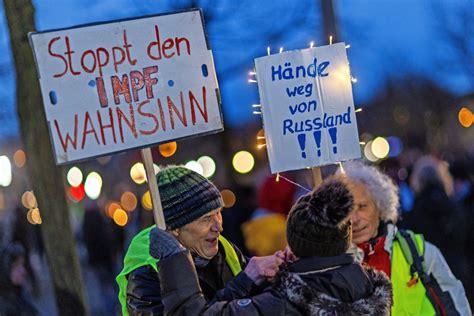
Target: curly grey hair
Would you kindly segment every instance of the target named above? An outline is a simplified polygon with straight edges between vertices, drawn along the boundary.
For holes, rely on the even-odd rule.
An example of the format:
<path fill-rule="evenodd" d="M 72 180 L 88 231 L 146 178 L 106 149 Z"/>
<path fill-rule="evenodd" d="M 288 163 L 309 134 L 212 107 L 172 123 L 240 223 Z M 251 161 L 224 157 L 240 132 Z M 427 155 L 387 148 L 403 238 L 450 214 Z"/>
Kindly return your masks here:
<path fill-rule="evenodd" d="M 350 180 L 360 182 L 365 185 L 376 206 L 380 213 L 380 220 L 386 223 L 389 222 L 396 223 L 398 218 L 399 199 L 398 192 L 398 188 L 389 176 L 381 172 L 377 167 L 368 165 L 358 161 L 350 161 L 342 164 L 344 172 L 338 171 L 338 173 L 344 173 Z"/>

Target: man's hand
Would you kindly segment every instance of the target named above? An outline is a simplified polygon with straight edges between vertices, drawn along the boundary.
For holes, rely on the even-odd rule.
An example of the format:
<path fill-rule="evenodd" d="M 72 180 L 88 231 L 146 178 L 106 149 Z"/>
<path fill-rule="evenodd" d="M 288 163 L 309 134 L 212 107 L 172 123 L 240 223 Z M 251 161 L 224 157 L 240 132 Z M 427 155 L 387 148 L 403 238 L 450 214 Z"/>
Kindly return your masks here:
<path fill-rule="evenodd" d="M 166 231 L 157 228 L 153 228 L 150 234 L 150 255 L 156 259 L 160 259 L 159 260 L 167 258 L 175 254 L 186 250 L 179 242 L 176 238 Z"/>
<path fill-rule="evenodd" d="M 275 255 L 260 257 L 252 257 L 246 267 L 244 271 L 247 275 L 255 284 L 259 285 L 266 280 L 270 280 L 275 277 L 279 270 L 280 265 L 284 262 L 279 256 Z"/>

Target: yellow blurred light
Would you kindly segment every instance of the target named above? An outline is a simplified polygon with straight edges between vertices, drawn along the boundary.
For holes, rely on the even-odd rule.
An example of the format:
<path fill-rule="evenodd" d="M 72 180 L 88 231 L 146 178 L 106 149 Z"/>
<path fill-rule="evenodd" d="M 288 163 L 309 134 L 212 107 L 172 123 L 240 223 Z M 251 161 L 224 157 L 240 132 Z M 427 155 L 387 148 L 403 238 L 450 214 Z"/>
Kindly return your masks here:
<path fill-rule="evenodd" d="M 108 217 L 113 218 L 115 211 L 121 207 L 119 203 L 117 202 L 109 202 L 106 207 L 106 213 Z"/>
<path fill-rule="evenodd" d="M 149 210 L 149 211 L 153 209 L 151 198 L 150 191 L 148 191 L 144 193 L 141 200 L 142 206 L 145 210 Z"/>
<path fill-rule="evenodd" d="M 83 175 L 81 171 L 78 167 L 73 167 L 68 171 L 67 176 L 67 180 L 70 185 L 74 187 L 78 187 L 82 182 L 83 178 Z"/>
<path fill-rule="evenodd" d="M 371 147 L 371 150 L 374 156 L 380 159 L 383 159 L 387 157 L 389 153 L 390 147 L 388 142 L 385 138 L 381 137 L 378 137 L 373 140 Z"/>
<path fill-rule="evenodd" d="M 116 224 L 120 226 L 124 226 L 127 224 L 128 220 L 128 213 L 123 210 L 119 208 L 119 209 L 116 210 L 113 215 L 113 219 Z"/>
<path fill-rule="evenodd" d="M 136 196 L 131 192 L 127 191 L 123 193 L 120 199 L 120 202 L 124 210 L 128 211 L 130 212 L 135 210 L 137 206 L 137 201 L 138 203 Z"/>
<path fill-rule="evenodd" d="M 192 160 L 185 164 L 185 167 L 198 173 L 201 175 L 203 175 L 204 172 L 203 167 L 199 162 Z"/>
<path fill-rule="evenodd" d="M 102 184 L 102 179 L 100 175 L 96 172 L 90 172 L 86 178 L 84 186 L 86 195 L 92 200 L 96 199 L 100 196 Z"/>
<path fill-rule="evenodd" d="M 171 142 L 167 143 L 159 145 L 159 150 L 160 154 L 164 157 L 170 157 L 175 154 L 175 153 L 177 149 L 177 143 L 175 142 Z"/>
<path fill-rule="evenodd" d="M 239 151 L 234 155 L 232 163 L 235 170 L 240 173 L 246 173 L 250 172 L 253 168 L 255 163 L 254 158 L 250 152 L 246 151 Z"/>
<path fill-rule="evenodd" d="M 143 184 L 146 180 L 146 175 L 144 165 L 140 162 L 138 162 L 133 165 L 130 171 L 130 176 L 133 181 L 137 184 Z"/>
<path fill-rule="evenodd" d="M 473 119 L 473 114 L 468 108 L 464 107 L 459 111 L 458 115 L 458 119 L 460 123 L 463 127 L 468 128 L 472 125 Z"/>
<path fill-rule="evenodd" d="M 33 192 L 34 191 L 27 191 L 23 193 L 21 200 L 22 204 L 26 209 L 30 209 L 38 207 L 36 198 Z"/>
<path fill-rule="evenodd" d="M 11 164 L 9 158 L 6 156 L 0 156 L 0 186 L 2 186 L 6 187 L 10 185 L 12 181 L 12 173 Z"/>
<path fill-rule="evenodd" d="M 1 190 L 0 193 L 0 211 L 3 211 L 5 208 L 5 197 L 3 192 Z"/>
<path fill-rule="evenodd" d="M 35 225 L 36 225 L 35 221 L 32 219 L 32 215 L 33 209 L 30 209 L 27 213 L 27 220 L 30 224 Z"/>
<path fill-rule="evenodd" d="M 39 209 L 38 208 L 34 208 L 30 210 L 31 212 L 31 220 L 36 224 L 42 224 L 42 221 Z"/>
<path fill-rule="evenodd" d="M 211 157 L 207 156 L 202 156 L 196 161 L 202 166 L 203 170 L 203 176 L 207 178 L 209 178 L 213 176 L 216 170 L 216 166 L 215 162 Z"/>
<path fill-rule="evenodd" d="M 19 168 L 21 168 L 25 165 L 26 161 L 26 155 L 24 151 L 22 150 L 18 150 L 14 153 L 13 157 L 13 161 L 15 165 Z"/>
<path fill-rule="evenodd" d="M 224 207 L 226 208 L 230 208 L 234 206 L 236 201 L 236 197 L 234 193 L 231 190 L 225 189 L 221 191 L 222 199 L 223 197 Z"/>
<path fill-rule="evenodd" d="M 370 142 L 367 142 L 364 148 L 364 154 L 366 158 L 366 159 L 372 162 L 375 162 L 379 159 L 373 154 L 372 149 L 372 141 L 368 141 Z"/>

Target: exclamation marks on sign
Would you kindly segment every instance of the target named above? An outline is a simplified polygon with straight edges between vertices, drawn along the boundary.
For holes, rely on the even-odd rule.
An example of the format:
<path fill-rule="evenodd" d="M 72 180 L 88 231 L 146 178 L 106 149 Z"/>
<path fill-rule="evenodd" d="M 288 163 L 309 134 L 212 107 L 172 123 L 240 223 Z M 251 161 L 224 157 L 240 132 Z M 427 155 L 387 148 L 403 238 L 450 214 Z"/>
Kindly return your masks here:
<path fill-rule="evenodd" d="M 302 151 L 302 158 L 306 158 L 305 146 L 306 144 L 306 134 L 300 134 L 297 136 L 300 147 Z"/>
<path fill-rule="evenodd" d="M 314 134 L 313 135 L 316 143 L 317 149 L 317 154 L 319 158 L 321 155 L 321 149 L 320 151 L 321 143 L 321 131 L 316 131 L 312 133 Z"/>
<path fill-rule="evenodd" d="M 329 128 L 328 131 L 329 135 L 331 139 L 331 141 L 333 145 L 333 153 L 336 154 L 337 154 L 337 149 L 336 145 L 337 141 L 337 128 L 333 127 L 334 128 Z"/>

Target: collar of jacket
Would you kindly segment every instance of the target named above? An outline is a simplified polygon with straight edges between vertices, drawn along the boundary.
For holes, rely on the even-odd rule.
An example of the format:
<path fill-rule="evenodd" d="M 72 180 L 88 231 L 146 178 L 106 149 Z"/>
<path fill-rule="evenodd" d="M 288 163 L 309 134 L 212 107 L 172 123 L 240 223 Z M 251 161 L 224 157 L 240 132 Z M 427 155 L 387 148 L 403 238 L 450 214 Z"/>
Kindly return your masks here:
<path fill-rule="evenodd" d="M 289 266 L 289 272 L 300 273 L 314 272 L 314 273 L 326 271 L 329 269 L 342 266 L 347 265 L 354 263 L 354 258 L 352 254 L 345 253 L 337 256 L 325 257 L 319 257 L 315 256 L 302 258 L 295 262 Z"/>

